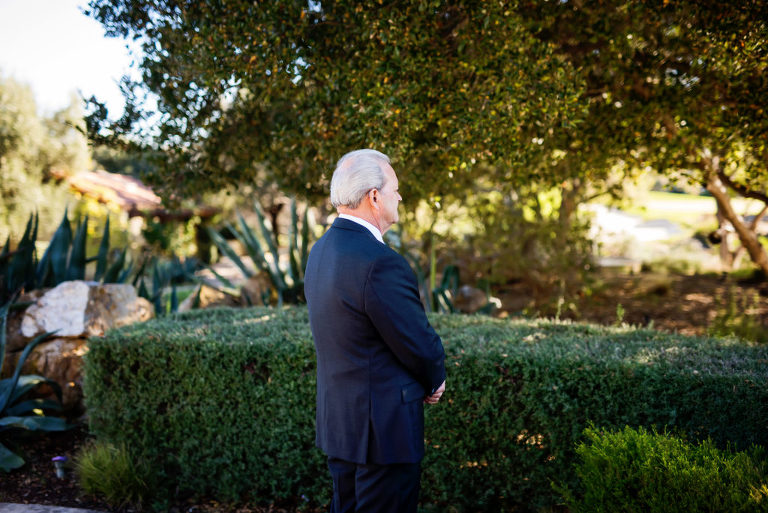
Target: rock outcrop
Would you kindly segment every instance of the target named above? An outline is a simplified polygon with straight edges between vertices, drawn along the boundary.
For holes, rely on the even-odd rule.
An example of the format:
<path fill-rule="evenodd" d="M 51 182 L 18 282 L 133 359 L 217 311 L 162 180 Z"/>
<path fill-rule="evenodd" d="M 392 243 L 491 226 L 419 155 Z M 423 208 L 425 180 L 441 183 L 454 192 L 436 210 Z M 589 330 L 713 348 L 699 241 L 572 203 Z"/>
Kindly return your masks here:
<path fill-rule="evenodd" d="M 104 284 L 82 281 L 64 282 L 42 294 L 24 313 L 20 323 L 9 327 L 9 340 L 15 340 L 8 348 L 6 358 L 9 364 L 15 364 L 25 346 L 34 338 L 47 332 L 55 332 L 50 339 L 38 344 L 32 351 L 23 366 L 23 373 L 41 375 L 57 382 L 62 387 L 64 408 L 70 410 L 82 410 L 82 357 L 87 351 L 87 338 L 102 336 L 108 329 L 148 320 L 153 316 L 153 308 L 149 301 L 138 296 L 134 287 L 129 284 Z"/>

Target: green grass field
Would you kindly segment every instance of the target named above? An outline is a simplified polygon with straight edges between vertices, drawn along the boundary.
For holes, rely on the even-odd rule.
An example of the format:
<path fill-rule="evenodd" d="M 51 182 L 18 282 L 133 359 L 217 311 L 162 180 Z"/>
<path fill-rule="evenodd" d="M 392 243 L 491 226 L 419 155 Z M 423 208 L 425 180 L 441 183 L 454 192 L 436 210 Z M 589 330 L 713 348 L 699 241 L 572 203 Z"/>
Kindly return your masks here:
<path fill-rule="evenodd" d="M 689 226 L 693 226 L 708 222 L 714 224 L 717 207 L 713 197 L 674 193 L 651 191 L 626 210 L 628 213 L 642 216 L 645 220 L 656 219 L 668 219 Z M 756 201 L 740 198 L 733 198 L 733 205 L 737 213 L 744 215 L 755 215 L 761 211 L 762 204 Z"/>

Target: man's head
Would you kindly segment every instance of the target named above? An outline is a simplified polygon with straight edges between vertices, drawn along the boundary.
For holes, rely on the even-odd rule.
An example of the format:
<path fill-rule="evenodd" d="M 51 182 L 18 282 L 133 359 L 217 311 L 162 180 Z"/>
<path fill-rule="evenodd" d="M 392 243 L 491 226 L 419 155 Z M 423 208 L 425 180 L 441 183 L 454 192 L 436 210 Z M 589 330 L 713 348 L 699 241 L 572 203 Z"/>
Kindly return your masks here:
<path fill-rule="evenodd" d="M 402 199 L 398 191 L 398 181 L 395 173 L 390 164 L 390 159 L 384 154 L 375 150 L 364 149 L 349 152 L 339 160 L 331 180 L 331 203 L 342 213 L 354 215 L 374 224 L 383 233 L 399 219 L 397 210 L 398 204 Z"/>

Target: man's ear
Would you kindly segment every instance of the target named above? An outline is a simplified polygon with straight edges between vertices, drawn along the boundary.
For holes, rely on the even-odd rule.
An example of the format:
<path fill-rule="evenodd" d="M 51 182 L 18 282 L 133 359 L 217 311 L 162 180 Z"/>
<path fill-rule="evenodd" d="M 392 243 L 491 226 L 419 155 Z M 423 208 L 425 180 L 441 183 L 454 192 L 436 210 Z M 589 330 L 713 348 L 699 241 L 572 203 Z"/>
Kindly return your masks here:
<path fill-rule="evenodd" d="M 377 207 L 378 205 L 378 191 L 377 189 L 373 189 L 368 193 L 368 197 L 371 203 L 372 208 L 373 207 Z"/>

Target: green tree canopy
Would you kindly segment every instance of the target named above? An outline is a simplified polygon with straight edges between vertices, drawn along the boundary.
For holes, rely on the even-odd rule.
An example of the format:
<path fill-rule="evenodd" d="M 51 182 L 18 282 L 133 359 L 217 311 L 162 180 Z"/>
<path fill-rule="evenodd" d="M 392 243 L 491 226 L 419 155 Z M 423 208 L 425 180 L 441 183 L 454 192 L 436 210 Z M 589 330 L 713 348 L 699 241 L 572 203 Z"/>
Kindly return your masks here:
<path fill-rule="evenodd" d="M 560 143 L 564 153 L 563 161 L 573 166 L 588 164 L 604 170 L 619 159 L 640 167 L 649 166 L 663 174 L 685 178 L 708 189 L 715 197 L 721 214 L 731 222 L 754 262 L 768 273 L 768 258 L 751 227 L 732 210 L 729 197 L 736 194 L 757 199 L 768 205 L 768 118 L 764 112 L 768 89 L 768 4 L 759 0 L 732 2 L 669 0 L 661 2 L 622 0 L 610 0 L 598 3 L 577 1 L 526 3 L 519 11 L 541 40 L 556 45 L 560 54 L 566 55 L 573 66 L 583 71 L 587 83 L 583 98 L 590 108 L 582 123 L 566 133 Z"/>
<path fill-rule="evenodd" d="M 72 199 L 62 181 L 66 177 L 89 166 L 89 151 L 83 125 L 82 110 L 74 97 L 71 106 L 47 118 L 38 115 L 34 97 L 30 88 L 0 74 L 0 188 L 2 195 L 0 206 L 0 237 L 2 245 L 10 234 L 20 238 L 30 214 L 39 212 L 41 232 L 53 231 L 58 223 L 68 200 Z"/>
<path fill-rule="evenodd" d="M 126 87 L 130 91 L 148 90 L 157 96 L 161 119 L 157 144 L 171 153 L 168 162 L 158 170 L 155 182 L 180 195 L 254 179 L 265 167 L 285 188 L 309 196 L 323 196 L 332 164 L 347 150 L 372 146 L 395 157 L 407 200 L 459 196 L 473 179 L 480 163 L 493 164 L 500 181 L 519 182 L 542 178 L 531 164 L 543 156 L 543 140 L 579 119 L 582 81 L 566 60 L 553 52 L 553 44 L 533 38 L 515 11 L 517 2 L 495 2 L 414 0 L 402 1 L 272 1 L 186 2 L 180 1 L 92 0 L 89 13 L 106 26 L 109 34 L 134 37 L 143 41 L 142 84 Z"/>

